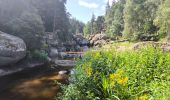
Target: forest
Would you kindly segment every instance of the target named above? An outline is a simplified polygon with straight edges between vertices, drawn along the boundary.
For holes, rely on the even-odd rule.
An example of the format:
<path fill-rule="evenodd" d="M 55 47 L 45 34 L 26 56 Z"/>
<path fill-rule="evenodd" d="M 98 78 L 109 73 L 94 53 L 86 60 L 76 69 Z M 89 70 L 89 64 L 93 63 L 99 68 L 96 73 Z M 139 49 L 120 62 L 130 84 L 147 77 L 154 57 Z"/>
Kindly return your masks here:
<path fill-rule="evenodd" d="M 115 39 L 125 39 L 131 41 L 157 41 L 162 39 L 169 40 L 169 33 L 170 35 L 169 28 L 169 20 L 170 18 L 168 17 L 170 12 L 169 7 L 170 5 L 169 0 L 119 0 L 118 2 L 114 1 L 113 0 L 113 4 L 111 7 L 108 3 L 106 7 L 106 12 L 104 16 L 100 16 L 96 18 L 95 19 L 95 15 L 93 15 L 91 21 L 89 21 L 86 25 L 84 29 L 84 34 L 86 35 L 90 35 L 90 34 L 103 32 L 109 36 L 109 37 L 113 37 Z"/>

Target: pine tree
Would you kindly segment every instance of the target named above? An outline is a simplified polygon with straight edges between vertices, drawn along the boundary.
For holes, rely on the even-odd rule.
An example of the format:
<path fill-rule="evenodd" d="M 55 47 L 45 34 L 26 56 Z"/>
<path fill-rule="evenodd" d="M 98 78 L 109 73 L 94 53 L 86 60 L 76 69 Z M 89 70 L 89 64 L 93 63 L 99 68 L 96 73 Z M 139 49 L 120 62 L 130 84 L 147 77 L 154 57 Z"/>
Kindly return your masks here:
<path fill-rule="evenodd" d="M 149 37 L 153 37 L 150 35 L 154 35 L 155 32 L 156 34 L 156 27 L 153 23 L 153 21 L 155 17 L 156 11 L 158 7 L 159 3 L 160 0 L 153 1 L 151 0 L 127 0 L 126 3 L 124 13 L 124 20 L 125 24 L 124 29 L 124 36 L 132 40 L 146 40 L 153 39 Z"/>
<path fill-rule="evenodd" d="M 1 0 L 0 3 L 0 30 L 5 32 L 9 34 L 12 34 L 21 38 L 25 41 L 28 49 L 31 50 L 36 49 L 40 49 L 41 47 L 41 36 L 43 35 L 44 31 L 44 27 L 43 22 L 40 15 L 38 14 L 37 9 L 33 6 L 29 0 Z"/>
<path fill-rule="evenodd" d="M 85 25 L 84 24 L 84 23 L 74 18 L 70 18 L 69 21 L 70 23 L 69 32 L 75 34 L 79 33 L 83 33 L 83 29 Z"/>
<path fill-rule="evenodd" d="M 95 19 L 96 19 L 94 14 L 92 14 L 91 23 L 91 34 L 94 34 L 95 32 Z"/>
<path fill-rule="evenodd" d="M 100 32 L 104 29 L 104 22 L 105 20 L 103 16 L 98 16 L 96 22 L 97 28 L 97 32 L 101 33 Z"/>
<path fill-rule="evenodd" d="M 87 22 L 87 24 L 85 25 L 83 30 L 84 36 L 89 36 L 91 33 L 91 22 Z"/>
<path fill-rule="evenodd" d="M 166 1 L 162 1 L 162 3 L 159 8 L 157 12 L 157 16 L 154 21 L 157 26 L 159 27 L 159 31 L 158 32 L 161 37 L 163 37 L 167 36 L 169 40 L 170 38 L 170 1 L 168 0 L 164 0 Z"/>
<path fill-rule="evenodd" d="M 56 33 L 57 36 L 59 40 L 63 41 L 67 40 L 71 40 L 71 36 L 72 37 L 70 33 L 69 32 L 69 27 L 70 25 L 69 20 L 69 16 L 66 10 L 65 3 L 66 5 L 66 0 L 32 0 L 33 3 L 38 10 L 42 18 L 45 25 L 45 28 L 47 32 L 52 32 Z"/>
<path fill-rule="evenodd" d="M 121 36 L 122 35 L 123 27 L 124 27 L 123 14 L 124 5 L 125 1 L 123 0 L 117 2 L 115 1 L 113 1 L 113 5 L 109 8 L 111 9 L 107 9 L 106 12 L 107 12 L 105 16 L 106 30 L 107 35 L 113 37 Z M 108 10 L 110 11 L 107 11 Z"/>

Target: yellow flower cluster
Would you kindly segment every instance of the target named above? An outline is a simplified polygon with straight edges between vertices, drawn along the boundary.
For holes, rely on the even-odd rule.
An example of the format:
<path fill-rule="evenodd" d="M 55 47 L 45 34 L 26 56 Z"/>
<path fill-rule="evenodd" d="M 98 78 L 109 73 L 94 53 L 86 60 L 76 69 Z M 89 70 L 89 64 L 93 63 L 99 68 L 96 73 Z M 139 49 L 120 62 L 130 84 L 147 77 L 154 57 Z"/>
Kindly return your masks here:
<path fill-rule="evenodd" d="M 83 64 L 82 69 L 84 70 L 88 77 L 90 77 L 92 73 L 91 62 L 90 62 Z"/>
<path fill-rule="evenodd" d="M 92 68 L 91 67 L 87 67 L 85 70 L 85 71 L 89 78 L 91 76 L 92 72 Z"/>
<path fill-rule="evenodd" d="M 127 83 L 128 79 L 128 77 L 124 77 L 126 78 L 122 78 L 118 80 L 118 84 L 123 85 L 123 86 Z"/>
<path fill-rule="evenodd" d="M 136 100 L 147 100 L 147 95 L 145 93 L 144 95 L 140 97 L 138 96 L 136 96 Z"/>
<path fill-rule="evenodd" d="M 147 100 L 147 95 L 146 94 L 142 96 L 141 95 L 141 100 Z"/>
<path fill-rule="evenodd" d="M 111 74 L 110 74 L 109 78 L 111 81 L 111 85 L 114 86 L 115 84 L 116 83 L 117 83 L 124 86 L 127 82 L 128 81 L 128 77 L 124 77 L 122 76 L 123 72 L 123 70 L 120 70 L 115 73 Z"/>

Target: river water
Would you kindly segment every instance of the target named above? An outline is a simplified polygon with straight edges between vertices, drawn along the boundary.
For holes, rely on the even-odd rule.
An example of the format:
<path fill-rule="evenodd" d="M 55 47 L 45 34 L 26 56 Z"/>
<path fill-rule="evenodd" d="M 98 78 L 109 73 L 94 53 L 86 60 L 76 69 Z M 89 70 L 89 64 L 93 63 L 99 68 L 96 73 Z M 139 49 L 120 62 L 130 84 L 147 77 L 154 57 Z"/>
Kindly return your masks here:
<path fill-rule="evenodd" d="M 59 75 L 58 72 L 59 71 L 49 70 L 42 71 L 43 67 L 41 68 L 32 69 L 28 70 L 25 70 L 21 72 L 6 76 L 0 78 L 0 100 L 53 100 L 54 98 L 60 90 L 59 86 L 57 86 L 54 82 L 54 80 L 57 80 L 64 84 L 68 82 L 68 75 Z"/>

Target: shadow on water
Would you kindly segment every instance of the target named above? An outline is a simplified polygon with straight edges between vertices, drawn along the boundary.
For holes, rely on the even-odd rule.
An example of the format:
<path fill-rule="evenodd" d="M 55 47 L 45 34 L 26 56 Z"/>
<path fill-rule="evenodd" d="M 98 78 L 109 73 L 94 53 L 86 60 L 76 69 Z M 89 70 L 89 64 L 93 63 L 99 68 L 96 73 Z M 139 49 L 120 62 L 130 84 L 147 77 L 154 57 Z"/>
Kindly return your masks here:
<path fill-rule="evenodd" d="M 67 83 L 68 75 L 60 75 L 59 76 L 58 71 L 47 70 L 49 71 L 42 71 L 43 67 L 42 68 L 27 70 L 14 74 L 6 76 L 0 78 L 0 100 L 53 100 L 56 95 L 56 93 L 60 91 L 60 88 L 54 82 L 54 80 L 57 80 L 63 83 Z"/>

